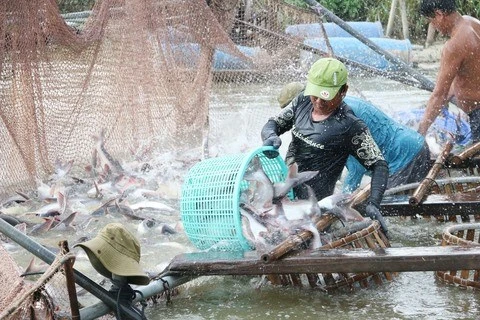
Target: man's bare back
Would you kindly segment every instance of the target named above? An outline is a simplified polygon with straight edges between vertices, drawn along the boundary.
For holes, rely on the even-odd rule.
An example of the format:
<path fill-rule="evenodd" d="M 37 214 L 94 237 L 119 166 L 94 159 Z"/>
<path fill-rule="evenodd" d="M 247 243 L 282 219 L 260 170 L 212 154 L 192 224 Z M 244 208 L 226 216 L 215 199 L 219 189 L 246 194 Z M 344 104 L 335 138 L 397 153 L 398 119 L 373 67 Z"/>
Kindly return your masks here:
<path fill-rule="evenodd" d="M 445 43 L 440 60 L 440 66 L 435 87 L 427 103 L 424 115 L 418 129 L 419 134 L 426 135 L 428 129 L 439 114 L 443 106 L 448 105 L 449 100 L 456 102 L 457 106 L 468 114 L 475 110 L 480 110 L 480 66 L 478 62 L 480 58 L 480 21 L 469 16 L 461 16 L 455 9 L 455 0 L 422 0 L 421 13 L 427 17 L 434 28 L 444 35 L 448 35 L 450 39 Z M 475 140 L 480 139 L 480 126 L 476 125 L 474 136 Z"/>
<path fill-rule="evenodd" d="M 446 41 L 442 54 L 442 63 L 448 64 L 451 59 L 450 55 L 454 55 L 461 58 L 461 63 L 451 86 L 450 91 L 450 96 L 454 96 L 457 102 L 457 106 L 467 113 L 480 108 L 480 21 L 469 16 L 463 16 L 460 24 L 450 40 Z M 440 71 L 443 69 L 441 65 Z"/>

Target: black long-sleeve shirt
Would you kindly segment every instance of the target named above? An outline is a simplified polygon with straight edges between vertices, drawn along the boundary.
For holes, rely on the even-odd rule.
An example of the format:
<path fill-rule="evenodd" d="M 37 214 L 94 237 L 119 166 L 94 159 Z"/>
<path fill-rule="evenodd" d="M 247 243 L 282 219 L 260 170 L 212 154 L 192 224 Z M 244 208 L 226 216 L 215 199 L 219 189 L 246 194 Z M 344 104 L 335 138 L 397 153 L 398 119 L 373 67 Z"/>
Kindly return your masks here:
<path fill-rule="evenodd" d="M 377 191 L 372 190 L 373 201 L 378 207 L 386 186 L 388 175 L 388 167 L 366 124 L 360 119 L 356 117 L 349 107 L 343 102 L 327 119 L 320 121 L 313 121 L 312 116 L 313 107 L 309 97 L 300 94 L 285 108 L 276 116 L 269 119 L 262 129 L 262 139 L 264 140 L 273 135 L 280 135 L 291 129 L 292 135 L 292 140 L 287 157 L 293 156 L 298 165 L 299 172 L 310 170 L 318 170 L 319 174 L 306 183 L 314 189 L 318 201 L 319 200 L 332 194 L 334 190 L 336 182 L 340 177 L 349 155 L 354 156 L 366 169 L 374 172 L 377 165 L 382 167 L 381 171 L 387 170 L 386 174 L 371 175 L 378 180 L 371 184 L 381 189 Z M 297 195 L 300 199 L 307 196 L 299 189 Z"/>

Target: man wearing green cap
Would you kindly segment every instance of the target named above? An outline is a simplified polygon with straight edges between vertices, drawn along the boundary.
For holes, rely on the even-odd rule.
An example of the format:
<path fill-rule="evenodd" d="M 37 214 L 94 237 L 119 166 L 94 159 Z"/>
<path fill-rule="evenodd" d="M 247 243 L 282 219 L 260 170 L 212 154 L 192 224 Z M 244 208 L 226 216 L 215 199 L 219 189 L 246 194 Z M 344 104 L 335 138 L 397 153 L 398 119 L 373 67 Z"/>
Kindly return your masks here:
<path fill-rule="evenodd" d="M 368 170 L 372 171 L 371 190 L 366 210 L 367 215 L 378 220 L 387 234 L 387 228 L 379 210 L 382 198 L 387 185 L 388 173 L 388 166 L 365 123 L 354 115 L 351 109 L 343 101 L 348 89 L 347 80 L 348 72 L 343 63 L 333 58 L 321 58 L 313 64 L 308 73 L 306 87 L 303 93 L 286 106 L 277 116 L 270 118 L 263 128 L 261 134 L 264 145 L 279 148 L 281 144 L 280 135 L 290 130 L 292 134 L 292 140 L 289 149 L 297 164 L 299 172 L 306 171 L 320 171 L 314 178 L 305 183 L 314 189 L 318 201 L 334 193 L 335 183 L 340 177 L 349 155 L 353 156 Z M 309 196 L 304 185 L 294 188 L 295 195 L 300 199 L 305 199 Z"/>
<path fill-rule="evenodd" d="M 343 100 L 352 110 L 356 116 L 365 122 L 389 166 L 389 176 L 387 188 L 391 188 L 400 185 L 420 181 L 425 178 L 431 168 L 430 161 L 430 150 L 423 136 L 413 129 L 399 123 L 394 120 L 375 106 L 367 101 L 359 98 L 347 95 Z M 351 193 L 359 187 L 364 175 L 369 174 L 363 166 L 353 157 L 349 155 L 346 165 L 348 172 L 343 182 L 343 191 L 347 193 Z M 285 107 L 305 89 L 305 84 L 298 82 L 291 82 L 283 87 L 278 97 L 278 101 L 281 108 Z M 292 152 L 287 150 L 286 160 L 287 164 L 294 162 Z"/>

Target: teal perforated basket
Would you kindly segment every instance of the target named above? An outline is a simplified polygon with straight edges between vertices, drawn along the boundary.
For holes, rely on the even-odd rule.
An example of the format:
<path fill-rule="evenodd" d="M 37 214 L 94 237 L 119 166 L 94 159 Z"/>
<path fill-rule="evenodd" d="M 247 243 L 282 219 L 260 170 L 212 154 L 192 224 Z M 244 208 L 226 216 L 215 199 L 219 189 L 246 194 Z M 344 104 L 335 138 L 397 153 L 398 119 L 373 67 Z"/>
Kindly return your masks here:
<path fill-rule="evenodd" d="M 280 156 L 271 159 L 265 156 L 263 151 L 275 150 L 271 147 L 262 147 L 249 153 L 213 158 L 202 161 L 193 166 L 189 171 L 182 186 L 180 209 L 182 222 L 186 233 L 189 239 L 198 249 L 203 250 L 244 251 L 253 249 L 242 233 L 242 221 L 239 206 L 241 192 L 248 187 L 248 182 L 244 180 L 244 175 L 253 157 L 259 157 L 263 169 L 273 183 L 284 181 L 287 174 L 287 168 L 283 160 Z"/>

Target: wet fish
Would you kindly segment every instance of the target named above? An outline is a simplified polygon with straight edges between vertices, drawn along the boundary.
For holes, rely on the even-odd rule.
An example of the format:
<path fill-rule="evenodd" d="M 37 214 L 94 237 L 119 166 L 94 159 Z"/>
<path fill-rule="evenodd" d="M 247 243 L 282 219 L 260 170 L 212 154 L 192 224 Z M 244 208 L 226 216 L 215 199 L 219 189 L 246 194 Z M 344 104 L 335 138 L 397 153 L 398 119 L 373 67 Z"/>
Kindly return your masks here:
<path fill-rule="evenodd" d="M 40 208 L 34 212 L 35 215 L 41 217 L 51 217 L 61 215 L 66 211 L 67 204 L 67 200 L 65 196 L 62 192 L 57 192 L 56 202 L 52 203 L 51 203 Z"/>
<path fill-rule="evenodd" d="M 161 223 L 158 221 L 152 218 L 147 218 L 140 222 L 140 223 L 137 227 L 137 231 L 140 235 L 144 235 L 152 231 L 167 235 L 170 234 L 176 234 L 177 232 L 174 228 L 165 223 Z"/>
<path fill-rule="evenodd" d="M 166 211 L 172 213 L 177 211 L 172 207 L 160 202 L 156 201 L 142 201 L 134 204 L 129 205 L 131 209 L 135 211 L 137 210 L 148 209 L 152 209 L 162 211 Z"/>
<path fill-rule="evenodd" d="M 351 203 L 352 198 L 350 194 L 340 193 L 336 193 L 319 201 L 318 204 L 322 211 L 328 211 L 335 215 L 341 220 L 345 222 L 358 221 L 363 221 L 364 218 L 356 209 L 352 208 Z"/>
<path fill-rule="evenodd" d="M 287 220 L 310 220 L 316 215 L 321 215 L 321 209 L 317 200 L 315 194 L 313 190 L 310 186 L 306 186 L 309 194 L 309 198 L 305 200 L 298 200 L 292 201 L 285 197 L 284 199 L 276 204 L 276 208 L 277 216 L 284 215 Z"/>
<path fill-rule="evenodd" d="M 275 183 L 274 186 L 274 201 L 280 199 L 284 198 L 290 191 L 292 189 L 302 184 L 316 176 L 320 171 L 310 171 L 298 172 L 298 166 L 296 161 L 289 166 L 288 171 L 287 179 L 283 182 Z"/>
<path fill-rule="evenodd" d="M 51 229 L 52 225 L 53 225 L 54 219 L 52 218 L 44 218 L 45 221 L 42 223 L 36 225 L 26 234 L 33 235 L 38 235 L 46 232 Z"/>
<path fill-rule="evenodd" d="M 266 242 L 264 236 L 268 234 L 268 229 L 261 223 L 250 213 L 244 209 L 240 208 L 240 213 L 242 217 L 242 231 L 247 240 L 252 247 L 258 250 L 266 248 Z"/>
<path fill-rule="evenodd" d="M 18 191 L 17 190 L 17 194 L 8 198 L 9 199 L 4 200 L 0 206 L 2 208 L 8 207 L 12 205 L 21 204 L 25 203 L 27 201 L 31 199 L 25 194 Z"/>
<path fill-rule="evenodd" d="M 62 231 L 69 230 L 75 230 L 75 227 L 71 225 L 75 218 L 77 217 L 78 213 L 79 212 L 73 212 L 66 217 L 62 219 L 59 221 L 54 221 L 53 226 L 51 229 L 60 230 L 64 230 Z"/>
<path fill-rule="evenodd" d="M 274 188 L 272 183 L 262 168 L 261 163 L 259 157 L 254 157 L 251 161 L 250 165 L 245 172 L 244 179 L 249 182 L 250 186 L 246 197 L 250 199 L 249 203 L 262 215 L 267 212 L 273 209 Z"/>
<path fill-rule="evenodd" d="M 92 169 L 96 176 L 101 177 L 105 180 L 109 180 L 108 178 L 113 175 L 114 176 L 119 175 L 124 173 L 124 169 L 118 161 L 112 157 L 105 147 L 105 129 L 102 128 L 99 134 L 93 137 L 95 141 L 95 146 L 92 155 Z"/>

